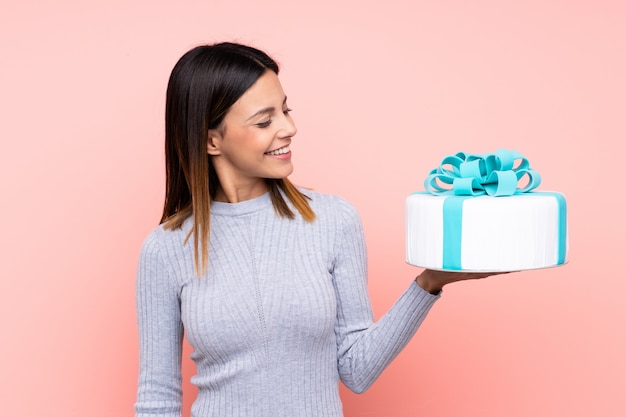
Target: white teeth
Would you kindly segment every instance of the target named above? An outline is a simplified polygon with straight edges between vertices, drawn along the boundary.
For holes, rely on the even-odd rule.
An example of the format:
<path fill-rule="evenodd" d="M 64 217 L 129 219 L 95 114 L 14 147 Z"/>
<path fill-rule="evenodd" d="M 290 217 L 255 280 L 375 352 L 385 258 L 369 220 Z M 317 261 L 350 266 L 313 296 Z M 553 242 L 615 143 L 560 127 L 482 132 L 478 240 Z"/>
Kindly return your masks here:
<path fill-rule="evenodd" d="M 285 147 L 269 152 L 268 152 L 265 154 L 272 155 L 279 155 L 287 153 L 290 151 L 289 146 L 285 146 Z"/>

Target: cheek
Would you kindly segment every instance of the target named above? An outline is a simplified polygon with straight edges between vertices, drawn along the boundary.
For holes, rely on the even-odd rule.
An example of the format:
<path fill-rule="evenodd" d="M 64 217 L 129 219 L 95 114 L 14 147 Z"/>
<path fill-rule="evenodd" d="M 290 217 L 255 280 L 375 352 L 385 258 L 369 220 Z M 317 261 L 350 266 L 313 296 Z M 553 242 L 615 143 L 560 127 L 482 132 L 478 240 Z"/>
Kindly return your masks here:
<path fill-rule="evenodd" d="M 271 134 L 264 132 L 260 132 L 255 134 L 248 134 L 242 146 L 245 146 L 247 151 L 262 154 L 268 150 L 273 140 L 273 138 Z"/>
<path fill-rule="evenodd" d="M 247 161 L 258 161 L 263 160 L 264 154 L 272 144 L 273 138 L 271 132 L 260 129 L 251 129 L 232 129 L 224 140 L 223 144 L 225 153 L 228 153 L 229 157 L 234 160 L 238 160 L 242 162 Z"/>
<path fill-rule="evenodd" d="M 224 138 L 223 143 L 223 150 L 231 155 L 235 155 L 240 154 L 246 151 L 249 146 L 249 140 L 244 132 L 239 131 L 233 128 Z"/>

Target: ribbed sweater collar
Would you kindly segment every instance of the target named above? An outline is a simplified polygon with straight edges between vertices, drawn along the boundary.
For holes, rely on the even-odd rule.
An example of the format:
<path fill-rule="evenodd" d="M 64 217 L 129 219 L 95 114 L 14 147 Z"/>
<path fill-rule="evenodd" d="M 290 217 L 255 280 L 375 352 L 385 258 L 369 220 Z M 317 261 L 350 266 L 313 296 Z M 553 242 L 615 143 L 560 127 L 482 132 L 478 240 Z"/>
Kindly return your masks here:
<path fill-rule="evenodd" d="M 269 193 L 266 193 L 258 197 L 248 200 L 236 203 L 230 203 L 211 201 L 211 212 L 212 214 L 228 216 L 238 216 L 253 213 L 264 209 L 272 205 Z"/>

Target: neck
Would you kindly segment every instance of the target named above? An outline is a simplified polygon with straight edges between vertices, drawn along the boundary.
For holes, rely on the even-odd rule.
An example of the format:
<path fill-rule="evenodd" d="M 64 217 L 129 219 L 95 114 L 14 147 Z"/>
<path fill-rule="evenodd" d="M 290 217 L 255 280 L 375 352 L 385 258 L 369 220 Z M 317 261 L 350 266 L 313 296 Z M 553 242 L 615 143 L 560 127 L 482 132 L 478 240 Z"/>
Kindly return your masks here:
<path fill-rule="evenodd" d="M 220 184 L 216 192 L 214 200 L 219 202 L 232 203 L 236 203 L 252 199 L 260 196 L 264 194 L 269 190 L 264 180 L 261 180 L 252 185 L 247 186 L 225 185 Z"/>

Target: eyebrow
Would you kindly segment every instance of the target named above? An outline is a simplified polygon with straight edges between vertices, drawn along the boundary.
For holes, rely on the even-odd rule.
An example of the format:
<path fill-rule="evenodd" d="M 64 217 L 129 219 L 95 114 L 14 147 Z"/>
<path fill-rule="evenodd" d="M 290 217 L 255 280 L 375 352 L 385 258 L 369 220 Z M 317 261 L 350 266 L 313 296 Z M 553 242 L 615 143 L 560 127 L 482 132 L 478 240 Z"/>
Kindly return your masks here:
<path fill-rule="evenodd" d="M 256 112 L 245 120 L 248 121 L 260 115 L 265 114 L 270 114 L 274 112 L 275 111 L 275 107 L 268 107 L 260 110 Z M 287 96 L 285 96 L 283 100 L 283 106 L 287 101 Z"/>

